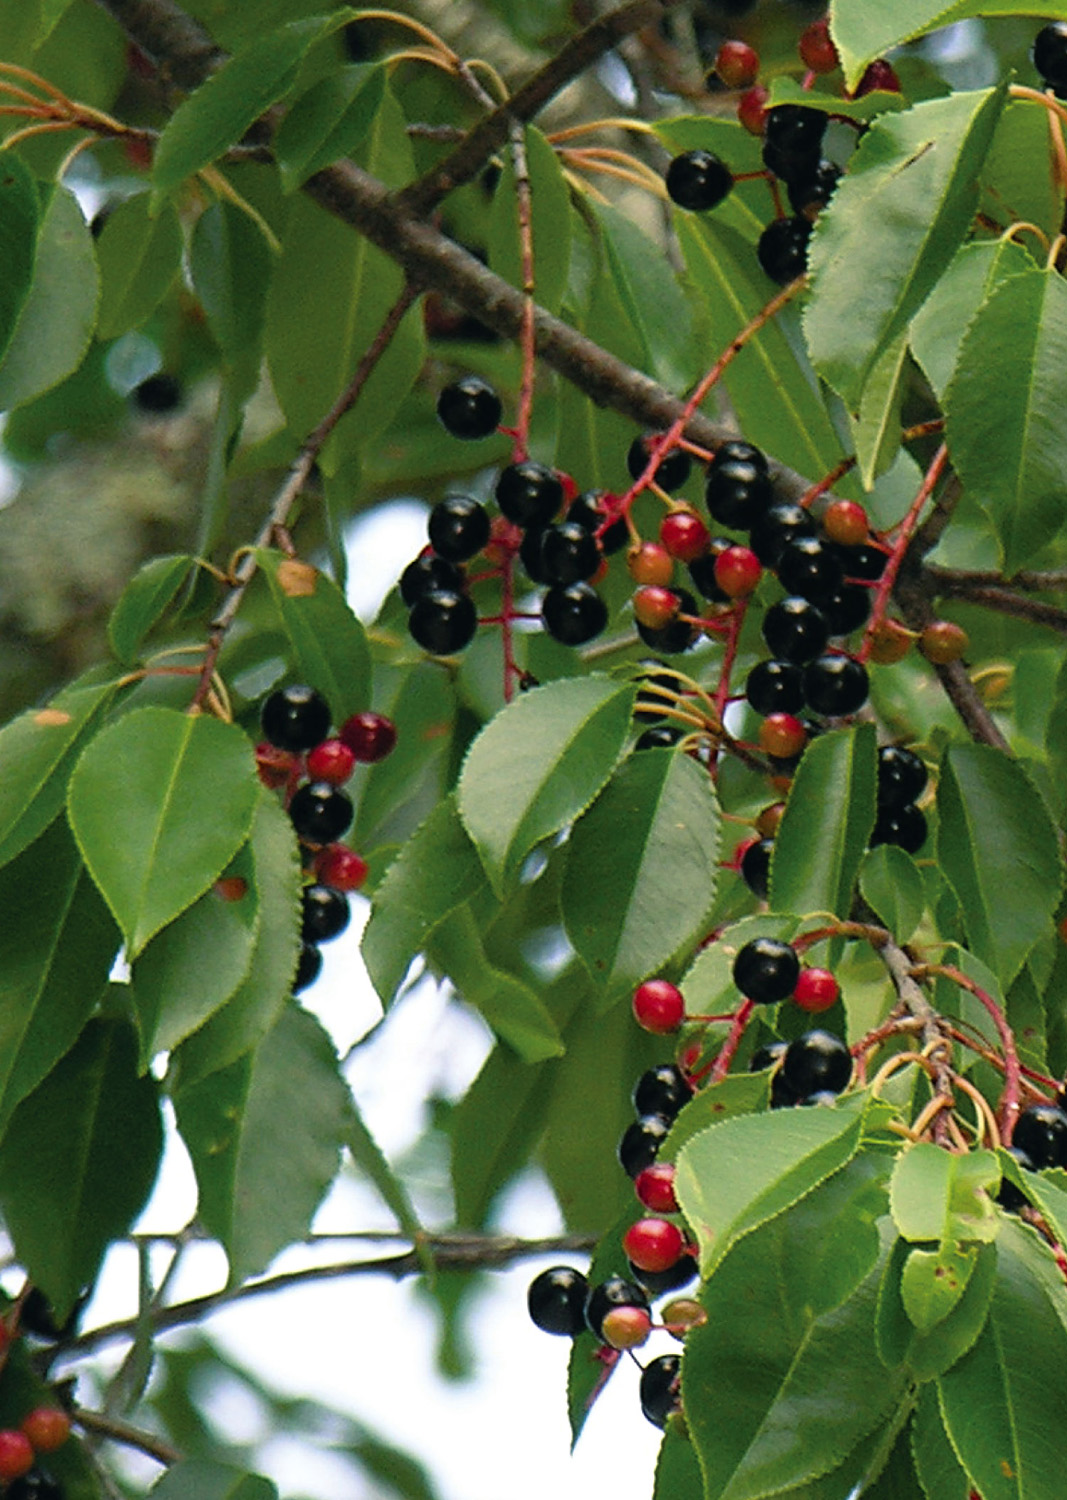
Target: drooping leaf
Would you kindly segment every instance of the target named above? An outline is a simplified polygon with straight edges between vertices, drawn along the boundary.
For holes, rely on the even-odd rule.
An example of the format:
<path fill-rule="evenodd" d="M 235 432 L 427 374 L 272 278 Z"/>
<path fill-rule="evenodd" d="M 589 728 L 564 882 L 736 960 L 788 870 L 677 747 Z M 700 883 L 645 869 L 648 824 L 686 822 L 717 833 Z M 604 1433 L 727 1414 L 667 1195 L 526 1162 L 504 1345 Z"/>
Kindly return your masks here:
<path fill-rule="evenodd" d="M 874 725 L 866 724 L 854 729 L 833 731 L 817 738 L 808 746 L 798 768 L 776 836 L 770 887 L 771 904 L 780 910 L 800 913 L 829 912 L 845 918 L 850 912 L 853 891 L 875 816 L 876 765 Z"/>
<path fill-rule="evenodd" d="M 921 1140 L 898 1156 L 892 1176 L 890 1200 L 894 1221 L 900 1234 L 909 1241 L 943 1241 L 976 1240 L 991 1241 L 998 1233 L 998 1222 L 990 1195 L 998 1183 L 999 1170 L 994 1153 L 980 1150 L 960 1156 Z"/>
<path fill-rule="evenodd" d="M 718 803 L 705 772 L 686 756 L 667 751 L 652 751 L 626 759 L 591 808 L 576 823 L 569 841 L 561 903 L 568 936 L 606 999 L 616 998 L 666 963 L 670 957 L 702 934 L 716 889 L 719 836 Z"/>
<path fill-rule="evenodd" d="M 349 1097 L 330 1038 L 314 1017 L 291 1001 L 259 1044 L 242 1058 L 177 1093 L 175 1103 L 179 1128 L 194 1164 L 199 1192 L 198 1215 L 222 1244 L 229 1260 L 231 1285 L 262 1271 L 279 1251 L 306 1234 L 319 1203 L 337 1171 L 348 1119 Z"/>
<path fill-rule="evenodd" d="M 904 1285 L 909 1266 L 914 1266 L 915 1249 L 902 1239 L 895 1243 L 883 1274 L 878 1300 L 877 1333 L 879 1354 L 886 1364 L 906 1366 L 914 1381 L 929 1381 L 944 1373 L 972 1348 L 985 1327 L 997 1279 L 997 1248 L 992 1243 L 979 1246 L 958 1296 L 934 1300 L 920 1283 L 925 1272 L 912 1269 L 914 1299 L 911 1308 L 905 1300 Z M 931 1323 L 930 1315 L 936 1311 L 944 1314 Z M 916 1312 L 924 1327 L 911 1315 Z"/>
<path fill-rule="evenodd" d="M 536 302 L 553 312 L 558 312 L 566 288 L 570 253 L 570 194 L 554 149 L 536 127 L 528 126 L 524 132 L 524 151 L 528 182 Z M 524 287 L 522 241 L 514 159 L 511 149 L 502 150 L 503 171 L 495 189 L 487 227 L 490 268 L 518 289 Z"/>
<path fill-rule="evenodd" d="M 0 365 L 0 411 L 22 406 L 56 386 L 78 368 L 88 348 L 96 318 L 99 281 L 91 237 L 76 196 L 64 187 L 55 187 L 40 224 L 32 282 L 23 301 L 15 328 Z"/>
<path fill-rule="evenodd" d="M 260 790 L 248 740 L 240 730 L 213 718 L 148 706 L 132 712 L 96 735 L 83 753 L 71 777 L 67 804 L 73 831 L 91 873 L 122 929 L 129 959 L 133 959 L 162 927 L 187 908 L 213 883 L 247 837 Z"/>
<path fill-rule="evenodd" d="M 164 203 L 155 218 L 149 213 L 150 195 L 146 192 L 125 199 L 109 213 L 96 245 L 101 283 L 98 335 L 109 340 L 141 325 L 160 304 L 180 270 L 184 241 L 177 213 L 171 203 Z"/>
<path fill-rule="evenodd" d="M 989 293 L 968 326 L 945 398 L 947 444 L 957 476 L 990 516 L 1003 551 L 1004 569 L 1010 576 L 1053 540 L 1062 525 L 1062 495 L 1067 482 L 1067 445 L 1056 395 L 1058 374 L 1067 355 L 1067 288 L 1057 271 L 1033 268 L 1000 282 Z M 998 412 L 994 435 L 988 418 L 993 405 Z"/>
<path fill-rule="evenodd" d="M 280 624 L 289 639 L 294 666 L 300 678 L 325 696 L 336 724 L 369 706 L 371 662 L 364 629 L 333 581 L 309 564 L 286 558 L 283 554 L 266 549 L 257 550 L 257 560 L 267 580 Z"/>
<path fill-rule="evenodd" d="M 102 996 L 121 937 L 83 864 L 64 820 L 59 817 L 44 835 L 0 871 L 0 909 L 5 913 L 0 928 L 0 1123 L 7 1120 L 16 1104 L 38 1085 L 73 1044 Z"/>
<path fill-rule="evenodd" d="M 951 746 L 943 761 L 938 790 L 938 858 L 941 869 L 957 896 L 970 948 L 987 963 L 1005 986 L 1010 985 L 1030 949 L 1046 929 L 1058 904 L 1063 882 L 1063 869 L 1056 834 L 1043 801 L 1019 764 L 995 749 L 979 745 Z"/>
<path fill-rule="evenodd" d="M 865 853 L 860 869 L 859 886 L 864 899 L 891 933 L 898 944 L 907 942 L 920 922 L 926 905 L 925 889 L 921 875 L 913 859 L 903 849 L 883 843 Z"/>
<path fill-rule="evenodd" d="M 39 214 L 38 195 L 33 175 L 14 153 L 8 151 L 0 160 L 3 169 L 0 173 L 0 360 L 7 349 L 32 282 Z"/>
<path fill-rule="evenodd" d="M 153 558 L 142 566 L 127 585 L 113 610 L 108 623 L 108 640 L 115 655 L 124 665 L 131 665 L 137 660 L 142 644 L 172 602 L 187 577 L 194 560 L 189 555 L 179 554 Z"/>
<path fill-rule="evenodd" d="M 278 1490 L 272 1482 L 260 1476 L 246 1472 L 232 1465 L 197 1459 L 190 1459 L 171 1465 L 150 1491 L 153 1500 L 278 1500 Z"/>
<path fill-rule="evenodd" d="M 856 412 L 868 378 L 879 358 L 915 314 L 969 231 L 977 201 L 976 179 L 1006 97 L 1003 89 L 990 89 L 924 101 L 901 113 L 876 119 L 860 142 L 826 212 L 820 215 L 808 254 L 813 290 L 805 314 L 805 330 L 816 369 Z"/>
<path fill-rule="evenodd" d="M 76 1044 L 14 1112 L 0 1147 L 0 1207 L 19 1260 L 35 1284 L 45 1292 L 60 1323 L 66 1318 L 83 1288 L 94 1281 L 108 1244 L 128 1229 L 143 1206 L 155 1180 L 162 1149 L 162 1125 L 156 1080 L 137 1074 L 137 1045 L 133 1028 L 124 1022 L 91 1020 Z"/>
<path fill-rule="evenodd" d="M 653 1500 L 703 1500 L 704 1491 L 701 1471 L 696 1450 L 689 1436 L 672 1427 L 665 1433 L 656 1464 Z"/>

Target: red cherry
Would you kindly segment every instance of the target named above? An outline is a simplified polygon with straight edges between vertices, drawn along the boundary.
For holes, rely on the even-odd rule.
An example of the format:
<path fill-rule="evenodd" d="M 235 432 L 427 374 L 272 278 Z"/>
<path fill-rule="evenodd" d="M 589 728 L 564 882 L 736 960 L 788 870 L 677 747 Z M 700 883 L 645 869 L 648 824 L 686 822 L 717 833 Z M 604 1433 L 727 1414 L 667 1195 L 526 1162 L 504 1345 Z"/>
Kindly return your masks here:
<path fill-rule="evenodd" d="M 675 620 L 680 611 L 681 601 L 678 594 L 667 588 L 656 586 L 643 586 L 635 592 L 633 600 L 634 616 L 639 623 L 650 629 L 661 629 Z"/>
<path fill-rule="evenodd" d="M 58 1407 L 40 1406 L 31 1411 L 20 1424 L 22 1432 L 29 1441 L 35 1453 L 51 1453 L 63 1445 L 70 1435 L 71 1422 L 67 1413 Z"/>
<path fill-rule="evenodd" d="M 654 542 L 643 542 L 628 554 L 627 565 L 631 578 L 640 585 L 666 586 L 670 584 L 673 574 L 673 558 L 664 546 Z"/>
<path fill-rule="evenodd" d="M 799 39 L 798 50 L 801 59 L 812 72 L 819 74 L 832 72 L 839 64 L 837 50 L 829 31 L 828 19 L 824 17 L 808 26 Z"/>
<path fill-rule="evenodd" d="M 659 1213 L 673 1213 L 678 1211 L 678 1204 L 674 1189 L 675 1167 L 669 1163 L 654 1163 L 640 1171 L 634 1181 L 635 1191 L 640 1202 L 647 1208 Z"/>
<path fill-rule="evenodd" d="M 743 89 L 753 84 L 758 77 L 760 61 L 758 54 L 751 46 L 739 39 L 732 39 L 724 42 L 718 50 L 714 64 L 714 71 L 727 87 L 733 89 Z"/>
<path fill-rule="evenodd" d="M 630 1261 L 640 1270 L 651 1272 L 666 1271 L 676 1264 L 684 1251 L 684 1240 L 681 1232 L 675 1224 L 665 1219 L 648 1217 L 640 1219 L 627 1230 L 623 1237 L 623 1248 Z"/>
<path fill-rule="evenodd" d="M 839 986 L 833 974 L 828 970 L 816 967 L 804 967 L 801 972 L 792 996 L 795 1003 L 808 1013 L 817 1014 L 829 1009 L 836 1003 L 840 994 Z"/>
<path fill-rule="evenodd" d="M 749 548 L 738 544 L 726 548 L 716 556 L 714 567 L 715 580 L 722 592 L 732 599 L 747 597 L 756 589 L 762 574 L 762 567 L 755 553 Z"/>
<path fill-rule="evenodd" d="M 342 844 L 331 844 L 318 851 L 315 860 L 315 872 L 318 882 L 344 892 L 359 890 L 365 881 L 368 873 L 368 864 L 358 853 Z"/>
<path fill-rule="evenodd" d="M 397 734 L 395 724 L 387 717 L 371 710 L 351 716 L 341 727 L 339 737 L 351 751 L 358 762 L 376 763 L 390 754 L 396 743 Z"/>
<path fill-rule="evenodd" d="M 356 757 L 349 745 L 339 738 L 332 738 L 323 741 L 308 752 L 306 765 L 309 778 L 316 781 L 325 781 L 336 786 L 341 785 L 351 777 L 356 764 Z"/>
<path fill-rule="evenodd" d="M 869 519 L 865 508 L 857 502 L 848 500 L 835 500 L 828 505 L 822 519 L 823 530 L 832 541 L 844 546 L 858 546 L 866 542 L 869 535 Z"/>
<path fill-rule="evenodd" d="M 859 98 L 876 90 L 880 91 L 902 93 L 900 81 L 891 64 L 884 59 L 877 59 L 868 66 L 853 93 L 853 98 Z"/>
<path fill-rule="evenodd" d="M 803 748 L 807 740 L 807 732 L 802 722 L 793 715 L 785 713 L 775 713 L 764 718 L 759 729 L 759 743 L 762 750 L 767 754 L 779 759 L 786 759 L 799 753 Z"/>
<path fill-rule="evenodd" d="M 737 106 L 737 117 L 742 126 L 753 135 L 763 136 L 767 102 L 770 97 L 770 92 L 764 85 L 756 84 L 740 96 Z"/>
<path fill-rule="evenodd" d="M 1 1429 L 0 1434 L 0 1482 L 8 1483 L 25 1475 L 33 1466 L 35 1458 L 34 1450 L 29 1439 L 24 1432 L 12 1429 Z"/>
<path fill-rule="evenodd" d="M 686 563 L 693 561 L 707 551 L 710 541 L 710 533 L 699 517 L 691 510 L 679 509 L 665 515 L 660 526 L 660 541 L 671 557 Z"/>
<path fill-rule="evenodd" d="M 644 982 L 635 990 L 632 1003 L 635 1019 L 642 1028 L 655 1034 L 666 1035 L 678 1030 L 685 1018 L 685 1004 L 681 991 L 673 984 L 663 979 L 652 979 Z"/>

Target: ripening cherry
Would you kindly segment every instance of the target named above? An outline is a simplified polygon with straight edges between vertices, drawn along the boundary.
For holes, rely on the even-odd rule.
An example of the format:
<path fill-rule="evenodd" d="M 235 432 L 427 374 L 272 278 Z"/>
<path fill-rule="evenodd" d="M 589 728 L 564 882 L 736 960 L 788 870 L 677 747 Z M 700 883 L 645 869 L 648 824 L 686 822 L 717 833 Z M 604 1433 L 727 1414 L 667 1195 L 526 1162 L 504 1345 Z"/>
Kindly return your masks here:
<path fill-rule="evenodd" d="M 750 133 L 756 136 L 763 136 L 767 103 L 770 97 L 770 92 L 764 85 L 756 84 L 741 95 L 737 105 L 737 114 L 740 124 Z"/>
<path fill-rule="evenodd" d="M 671 624 L 678 616 L 681 606 L 681 600 L 677 593 L 667 588 L 659 586 L 643 586 L 636 591 L 633 598 L 634 616 L 638 623 L 650 630 L 659 630 Z"/>
<path fill-rule="evenodd" d="M 959 660 L 969 647 L 969 636 L 958 624 L 945 620 L 940 620 L 927 625 L 922 632 L 919 639 L 919 649 L 929 662 L 938 665 L 947 665 Z"/>
<path fill-rule="evenodd" d="M 70 1434 L 71 1420 L 66 1412 L 55 1406 L 42 1405 L 33 1409 L 20 1423 L 21 1430 L 37 1454 L 54 1452 L 66 1442 Z"/>
<path fill-rule="evenodd" d="M 627 565 L 631 578 L 639 585 L 665 586 L 670 584 L 673 576 L 673 559 L 666 547 L 654 542 L 643 542 L 628 553 Z"/>
<path fill-rule="evenodd" d="M 801 59 L 810 70 L 817 74 L 830 73 L 839 66 L 837 50 L 829 31 L 829 20 L 824 17 L 810 24 L 802 34 L 798 43 L 798 51 Z"/>
<path fill-rule="evenodd" d="M 35 1461 L 35 1453 L 29 1438 L 21 1431 L 13 1429 L 1 1429 L 0 1434 L 0 1481 L 6 1485 L 28 1473 Z"/>
<path fill-rule="evenodd" d="M 746 598 L 754 592 L 762 575 L 762 567 L 755 553 L 748 547 L 741 545 L 732 545 L 720 552 L 715 559 L 714 568 L 715 580 L 722 592 L 732 599 Z"/>
<path fill-rule="evenodd" d="M 693 561 L 707 550 L 710 540 L 710 533 L 701 519 L 691 510 L 680 508 L 665 515 L 660 526 L 660 542 L 672 558 L 688 563 Z"/>
<path fill-rule="evenodd" d="M 623 1249 L 631 1263 L 640 1270 L 654 1273 L 668 1270 L 678 1262 L 684 1250 L 684 1239 L 677 1225 L 666 1219 L 649 1217 L 641 1219 L 629 1227 L 623 1237 Z"/>
<path fill-rule="evenodd" d="M 307 753 L 307 774 L 313 781 L 324 781 L 340 786 L 350 778 L 356 766 L 356 757 L 352 749 L 341 738 L 330 738 L 323 741 Z"/>
<path fill-rule="evenodd" d="M 678 1211 L 678 1204 L 675 1192 L 675 1168 L 673 1164 L 656 1162 L 639 1172 L 634 1180 L 634 1188 L 640 1202 L 647 1208 L 657 1213 L 673 1213 Z"/>
<path fill-rule="evenodd" d="M 831 1008 L 838 1001 L 840 990 L 836 979 L 830 971 L 817 967 L 806 967 L 802 969 L 793 992 L 792 999 L 800 1008 L 811 1014 L 818 1014 Z"/>
<path fill-rule="evenodd" d="M 764 718 L 760 725 L 758 737 L 760 747 L 765 753 L 778 759 L 786 759 L 800 753 L 807 741 L 807 731 L 803 723 L 793 715 L 785 713 L 774 713 Z"/>
<path fill-rule="evenodd" d="M 870 638 L 869 661 L 881 665 L 891 665 L 903 660 L 917 638 L 916 634 L 908 629 L 900 622 L 890 617 L 886 617 L 878 623 Z"/>
<path fill-rule="evenodd" d="M 822 517 L 823 530 L 832 541 L 844 546 L 860 546 L 867 540 L 869 533 L 869 519 L 865 508 L 857 502 L 848 500 L 835 500 L 828 505 Z"/>
<path fill-rule="evenodd" d="M 685 1018 L 685 1004 L 681 991 L 671 982 L 661 979 L 645 980 L 635 991 L 632 1003 L 634 1016 L 640 1026 L 653 1034 L 666 1035 L 678 1030 Z"/>
<path fill-rule="evenodd" d="M 748 44 L 738 39 L 729 39 L 720 46 L 714 62 L 714 71 L 726 87 L 732 89 L 744 89 L 755 83 L 759 73 L 760 61 L 758 53 Z"/>

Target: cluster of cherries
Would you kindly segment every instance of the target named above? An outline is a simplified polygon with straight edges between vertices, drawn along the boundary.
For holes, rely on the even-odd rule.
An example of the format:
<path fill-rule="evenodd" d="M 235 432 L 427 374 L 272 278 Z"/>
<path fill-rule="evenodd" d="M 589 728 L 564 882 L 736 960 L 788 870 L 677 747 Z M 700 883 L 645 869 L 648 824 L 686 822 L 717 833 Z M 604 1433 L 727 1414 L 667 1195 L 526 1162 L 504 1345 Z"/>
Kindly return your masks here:
<path fill-rule="evenodd" d="M 360 889 L 369 871 L 366 863 L 356 851 L 339 841 L 349 828 L 355 815 L 352 800 L 343 788 L 359 765 L 382 761 L 396 746 L 396 728 L 390 719 L 371 710 L 348 717 L 335 736 L 330 736 L 331 712 L 326 700 L 314 688 L 296 683 L 271 693 L 262 704 L 260 718 L 263 741 L 255 747 L 259 777 L 267 787 L 284 790 L 288 813 L 301 844 L 310 878 L 302 893 L 301 950 L 293 988 L 297 992 L 313 984 L 323 964 L 319 945 L 342 934 L 349 922 L 348 892 Z"/>
<path fill-rule="evenodd" d="M 40 1461 L 65 1446 L 71 1434 L 71 1420 L 67 1411 L 54 1402 L 35 1406 L 23 1416 L 17 1427 L 0 1428 L 0 1480 L 5 1500 L 63 1500 L 63 1492 Z M 5 1360 L 12 1341 L 22 1334 L 36 1335 L 51 1341 L 73 1330 L 73 1317 L 64 1329 L 57 1328 L 50 1305 L 38 1288 L 31 1288 L 18 1304 L 17 1322 L 14 1309 L 0 1321 L 0 1364 Z"/>

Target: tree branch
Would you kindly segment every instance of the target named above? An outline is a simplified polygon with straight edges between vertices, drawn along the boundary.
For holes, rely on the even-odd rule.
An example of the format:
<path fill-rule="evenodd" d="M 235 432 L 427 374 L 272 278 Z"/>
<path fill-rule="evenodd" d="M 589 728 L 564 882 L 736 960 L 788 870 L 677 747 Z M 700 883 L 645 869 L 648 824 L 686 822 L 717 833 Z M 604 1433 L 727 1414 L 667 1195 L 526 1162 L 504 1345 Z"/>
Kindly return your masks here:
<path fill-rule="evenodd" d="M 1009 588 L 975 584 L 964 581 L 946 581 L 933 570 L 928 570 L 928 575 L 942 597 L 951 597 L 1067 634 L 1067 610 L 1041 601 L 1028 598 Z"/>
<path fill-rule="evenodd" d="M 100 5 L 111 14 L 131 39 L 181 88 L 192 91 L 228 57 L 203 27 L 171 0 L 96 0 Z"/>
<path fill-rule="evenodd" d="M 71 1418 L 85 1431 L 136 1449 L 166 1466 L 179 1462 L 182 1456 L 179 1452 L 163 1439 L 116 1418 L 80 1407 L 74 1407 Z"/>

